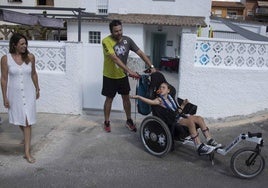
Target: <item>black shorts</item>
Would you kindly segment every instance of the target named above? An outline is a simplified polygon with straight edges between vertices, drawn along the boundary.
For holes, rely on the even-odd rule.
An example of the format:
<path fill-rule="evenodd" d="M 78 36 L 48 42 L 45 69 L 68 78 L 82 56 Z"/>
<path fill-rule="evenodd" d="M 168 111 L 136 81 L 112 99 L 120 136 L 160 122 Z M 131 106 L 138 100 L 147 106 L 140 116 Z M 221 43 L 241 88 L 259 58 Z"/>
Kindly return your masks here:
<path fill-rule="evenodd" d="M 128 95 L 130 91 L 130 86 L 129 81 L 127 76 L 123 78 L 119 79 L 113 79 L 103 76 L 103 82 L 102 91 L 102 95 L 112 98 L 115 97 L 116 93 L 123 95 Z"/>

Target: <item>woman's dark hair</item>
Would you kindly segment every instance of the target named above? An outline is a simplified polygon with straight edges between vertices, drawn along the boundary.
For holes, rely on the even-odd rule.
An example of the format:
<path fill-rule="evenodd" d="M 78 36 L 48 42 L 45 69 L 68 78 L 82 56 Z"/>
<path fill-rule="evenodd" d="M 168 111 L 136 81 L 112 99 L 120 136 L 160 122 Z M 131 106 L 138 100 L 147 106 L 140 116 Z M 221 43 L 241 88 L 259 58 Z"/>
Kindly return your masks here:
<path fill-rule="evenodd" d="M 110 32 L 112 33 L 114 25 L 115 26 L 122 25 L 121 21 L 119 20 L 112 20 L 109 25 Z"/>
<path fill-rule="evenodd" d="M 24 38 L 26 42 L 26 46 L 27 46 L 28 46 L 28 42 L 27 38 L 23 35 L 19 33 L 14 33 L 10 39 L 9 44 L 9 53 L 16 53 L 16 48 L 14 47 L 18 44 L 19 40 L 23 38 L 23 40 Z M 27 48 L 28 47 L 26 47 L 26 51 L 20 55 L 22 55 L 22 60 L 26 62 L 27 64 L 29 60 L 28 57 L 29 52 Z"/>

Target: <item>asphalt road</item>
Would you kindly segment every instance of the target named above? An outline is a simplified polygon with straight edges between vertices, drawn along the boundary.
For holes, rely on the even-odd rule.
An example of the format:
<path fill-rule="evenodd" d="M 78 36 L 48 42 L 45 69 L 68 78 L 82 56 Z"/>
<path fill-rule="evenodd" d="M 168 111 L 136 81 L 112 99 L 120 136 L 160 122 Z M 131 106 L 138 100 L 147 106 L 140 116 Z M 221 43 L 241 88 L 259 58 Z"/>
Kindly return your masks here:
<path fill-rule="evenodd" d="M 124 127 L 124 114 L 113 112 L 111 116 L 112 130 L 111 134 L 103 131 L 102 126 L 103 119 L 102 113 L 90 111 L 80 116 L 49 114 L 38 114 L 38 122 L 33 129 L 32 144 L 33 154 L 37 161 L 35 164 L 29 164 L 22 158 L 23 152 L 23 146 L 19 144 L 22 135 L 18 128 L 7 123 L 7 114 L 1 114 L 5 122 L 0 127 L 0 188 L 43 188 L 58 188 L 65 187 L 63 188 L 106 187 L 166 187 L 164 188 L 175 187 L 224 188 L 228 187 L 245 188 L 250 188 L 267 187 L 268 183 L 268 170 L 266 166 L 264 170 L 259 176 L 249 180 L 237 178 L 232 173 L 230 169 L 230 161 L 232 153 L 224 156 L 215 153 L 215 163 L 214 167 L 206 156 L 199 157 L 193 148 L 176 143 L 176 149 L 163 158 L 156 157 L 148 153 L 145 149 L 140 139 L 139 132 L 133 133 Z M 250 131 L 263 133 L 264 141 L 268 138 L 268 120 L 259 122 L 243 121 L 229 121 L 213 122 L 209 124 L 211 132 L 218 141 L 224 144 L 228 144 L 233 139 L 241 133 Z M 262 154 L 266 161 L 268 156 L 267 144 L 262 148 Z M 254 146 L 249 143 L 242 143 L 239 147 L 235 148 L 234 151 L 243 146 Z M 136 121 L 138 126 L 144 117 L 138 115 Z"/>

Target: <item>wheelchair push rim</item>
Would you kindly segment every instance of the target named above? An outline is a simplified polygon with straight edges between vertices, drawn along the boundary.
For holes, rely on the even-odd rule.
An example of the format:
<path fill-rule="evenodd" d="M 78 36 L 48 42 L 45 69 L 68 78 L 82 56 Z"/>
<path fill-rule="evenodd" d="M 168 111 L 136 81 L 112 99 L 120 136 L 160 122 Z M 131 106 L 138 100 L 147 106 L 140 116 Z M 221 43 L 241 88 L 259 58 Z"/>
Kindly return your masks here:
<path fill-rule="evenodd" d="M 148 152 L 152 154 L 153 155 L 161 157 L 165 155 L 170 151 L 172 144 L 172 137 L 169 129 L 165 122 L 160 119 L 160 118 L 153 116 L 149 116 L 144 119 L 141 124 L 140 129 L 140 135 L 143 143 Z"/>

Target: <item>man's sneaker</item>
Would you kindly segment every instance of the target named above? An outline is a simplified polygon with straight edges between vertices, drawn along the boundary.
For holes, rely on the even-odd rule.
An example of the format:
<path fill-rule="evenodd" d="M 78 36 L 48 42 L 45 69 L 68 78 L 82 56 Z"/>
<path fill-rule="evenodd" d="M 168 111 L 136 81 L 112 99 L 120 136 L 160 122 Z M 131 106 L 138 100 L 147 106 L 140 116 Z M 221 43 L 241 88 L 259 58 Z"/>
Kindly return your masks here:
<path fill-rule="evenodd" d="M 222 147 L 222 144 L 217 143 L 212 137 L 210 140 L 209 138 L 209 142 L 208 140 L 207 145 L 214 146 L 212 147 L 218 148 Z"/>
<path fill-rule="evenodd" d="M 207 144 L 202 143 L 198 148 L 197 151 L 199 155 L 206 155 L 211 153 L 215 148 L 211 146 L 205 145 Z"/>
<path fill-rule="evenodd" d="M 126 127 L 130 130 L 134 132 L 138 131 L 137 130 L 135 124 L 134 124 L 132 119 L 128 119 L 126 122 Z"/>
<path fill-rule="evenodd" d="M 110 121 L 107 122 L 106 120 L 104 123 L 104 130 L 107 132 L 111 132 Z"/>

